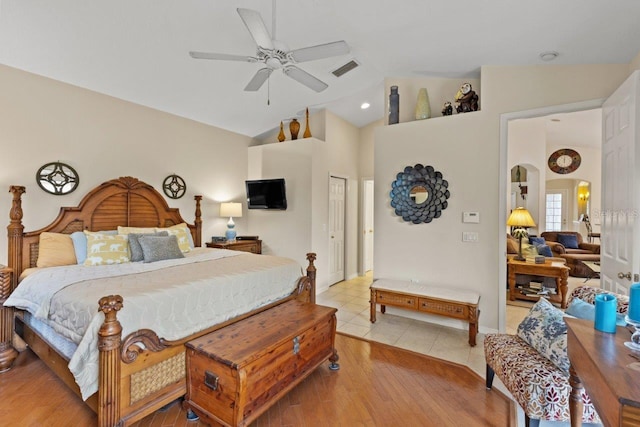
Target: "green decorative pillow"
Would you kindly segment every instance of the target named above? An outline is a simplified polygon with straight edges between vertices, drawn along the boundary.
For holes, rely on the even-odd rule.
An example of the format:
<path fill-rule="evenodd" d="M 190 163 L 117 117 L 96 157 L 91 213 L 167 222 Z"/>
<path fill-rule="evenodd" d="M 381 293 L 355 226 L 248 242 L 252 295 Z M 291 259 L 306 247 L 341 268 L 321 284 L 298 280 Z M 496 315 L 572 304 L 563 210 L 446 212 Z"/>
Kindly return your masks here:
<path fill-rule="evenodd" d="M 163 236 L 142 235 L 138 239 L 140 245 L 144 256 L 144 262 L 147 263 L 170 259 L 185 258 L 178 244 L 178 239 L 175 235 Z"/>
<path fill-rule="evenodd" d="M 103 265 L 125 263 L 130 261 L 128 239 L 126 235 L 111 235 L 95 233 L 85 232 L 87 239 L 87 257 L 83 264 L 88 266 L 95 265 Z"/>
<path fill-rule="evenodd" d="M 525 258 L 529 256 L 535 256 L 539 255 L 536 246 L 523 242 L 522 243 L 522 254 Z"/>
<path fill-rule="evenodd" d="M 564 372 L 568 372 L 570 364 L 567 353 L 567 328 L 563 318 L 565 313 L 554 307 L 550 302 L 543 298 L 541 298 L 531 309 L 529 313 L 518 326 L 517 335 L 538 351 L 542 355 L 548 359 Z"/>

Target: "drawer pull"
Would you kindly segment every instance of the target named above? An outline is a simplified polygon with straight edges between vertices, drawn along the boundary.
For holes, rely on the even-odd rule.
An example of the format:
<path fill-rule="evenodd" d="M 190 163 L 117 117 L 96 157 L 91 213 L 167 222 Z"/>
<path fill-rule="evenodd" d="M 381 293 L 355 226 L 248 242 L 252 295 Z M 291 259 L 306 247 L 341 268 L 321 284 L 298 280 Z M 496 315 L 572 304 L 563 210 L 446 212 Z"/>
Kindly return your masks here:
<path fill-rule="evenodd" d="M 295 336 L 293 340 L 293 354 L 298 354 L 300 350 L 300 341 L 299 336 Z"/>
<path fill-rule="evenodd" d="M 211 389 L 215 391 L 218 389 L 219 377 L 213 373 L 209 371 L 205 371 L 205 375 L 204 384 Z"/>

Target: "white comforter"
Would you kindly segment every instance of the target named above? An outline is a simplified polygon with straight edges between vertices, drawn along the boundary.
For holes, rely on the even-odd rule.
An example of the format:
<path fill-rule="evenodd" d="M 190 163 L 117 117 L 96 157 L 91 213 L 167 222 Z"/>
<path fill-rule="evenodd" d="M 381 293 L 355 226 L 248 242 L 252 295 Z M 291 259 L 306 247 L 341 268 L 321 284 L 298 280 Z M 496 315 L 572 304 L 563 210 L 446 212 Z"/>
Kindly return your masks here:
<path fill-rule="evenodd" d="M 183 259 L 162 261 L 148 264 L 135 263 L 107 266 L 69 266 L 38 269 L 24 278 L 5 304 L 28 311 L 37 318 L 46 322 L 60 334 L 77 343 L 78 347 L 68 364 L 85 399 L 98 390 L 98 363 L 97 334 L 105 316 L 98 310 L 98 301 L 103 295 L 120 294 L 124 300 L 123 308 L 117 315 L 123 329 L 123 337 L 139 329 L 152 329 L 160 337 L 170 340 L 179 339 L 281 298 L 291 293 L 302 273 L 300 265 L 289 259 L 262 255 L 255 255 L 234 251 L 197 248 Z"/>

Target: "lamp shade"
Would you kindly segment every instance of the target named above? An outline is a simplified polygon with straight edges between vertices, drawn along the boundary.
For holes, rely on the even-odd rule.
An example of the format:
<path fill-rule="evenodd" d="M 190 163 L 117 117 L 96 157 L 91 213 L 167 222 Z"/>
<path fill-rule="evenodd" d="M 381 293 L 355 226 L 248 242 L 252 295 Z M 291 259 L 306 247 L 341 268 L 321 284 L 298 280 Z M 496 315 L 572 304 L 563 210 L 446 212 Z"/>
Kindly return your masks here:
<path fill-rule="evenodd" d="M 536 225 L 530 213 L 526 209 L 522 207 L 518 207 L 512 211 L 507 221 L 507 225 L 513 227 L 535 227 Z"/>
<path fill-rule="evenodd" d="M 242 217 L 242 204 L 237 202 L 226 202 L 220 204 L 220 217 Z"/>

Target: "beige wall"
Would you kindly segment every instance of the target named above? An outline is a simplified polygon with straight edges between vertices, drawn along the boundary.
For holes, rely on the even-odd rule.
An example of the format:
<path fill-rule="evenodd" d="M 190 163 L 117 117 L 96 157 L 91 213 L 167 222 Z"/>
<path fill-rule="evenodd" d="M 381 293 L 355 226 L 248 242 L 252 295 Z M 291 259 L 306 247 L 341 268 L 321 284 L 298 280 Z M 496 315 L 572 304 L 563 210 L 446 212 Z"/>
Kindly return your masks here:
<path fill-rule="evenodd" d="M 47 225 L 57 214 L 60 206 L 75 206 L 90 189 L 109 179 L 130 175 L 145 181 L 159 190 L 165 177 L 174 173 L 180 175 L 187 183 L 187 194 L 179 200 L 167 199 L 170 206 L 180 208 L 186 220 L 192 222 L 194 217 L 194 194 L 203 194 L 203 240 L 223 233 L 226 227 L 226 219 L 218 217 L 219 202 L 228 200 L 243 201 L 245 197 L 244 183 L 247 173 L 246 151 L 250 138 L 172 115 L 4 66 L 0 66 L 0 142 L 3 154 L 0 158 L 0 215 L 7 225 L 10 204 L 9 185 L 25 185 L 27 191 L 23 198 L 25 230 L 34 230 Z M 35 173 L 41 165 L 55 161 L 61 161 L 75 168 L 81 178 L 77 191 L 65 196 L 49 195 L 40 189 L 35 182 Z M 6 233 L 0 233 L 0 263 L 6 263 L 7 253 Z M 239 233 L 243 232 L 246 219 L 240 218 L 236 220 Z"/>
<path fill-rule="evenodd" d="M 631 73 L 636 70 L 639 69 L 640 69 L 640 51 L 636 56 L 631 62 L 629 68 L 629 72 Z"/>
<path fill-rule="evenodd" d="M 453 288 L 470 288 L 482 294 L 480 323 L 483 330 L 499 329 L 499 315 L 504 312 L 506 269 L 504 265 L 506 209 L 506 142 L 501 143 L 501 114 L 607 97 L 629 74 L 629 64 L 616 65 L 507 67 L 491 66 L 482 68 L 481 89 L 481 111 L 378 128 L 375 134 L 375 254 L 374 258 L 375 276 L 417 280 Z M 441 217 L 429 224 L 411 225 L 397 217 L 390 206 L 388 192 L 397 172 L 416 163 L 435 166 L 448 181 L 451 194 L 448 207 Z M 480 215 L 480 224 L 462 224 L 462 213 L 466 211 L 477 211 Z M 462 231 L 478 232 L 478 243 L 462 243 Z"/>

